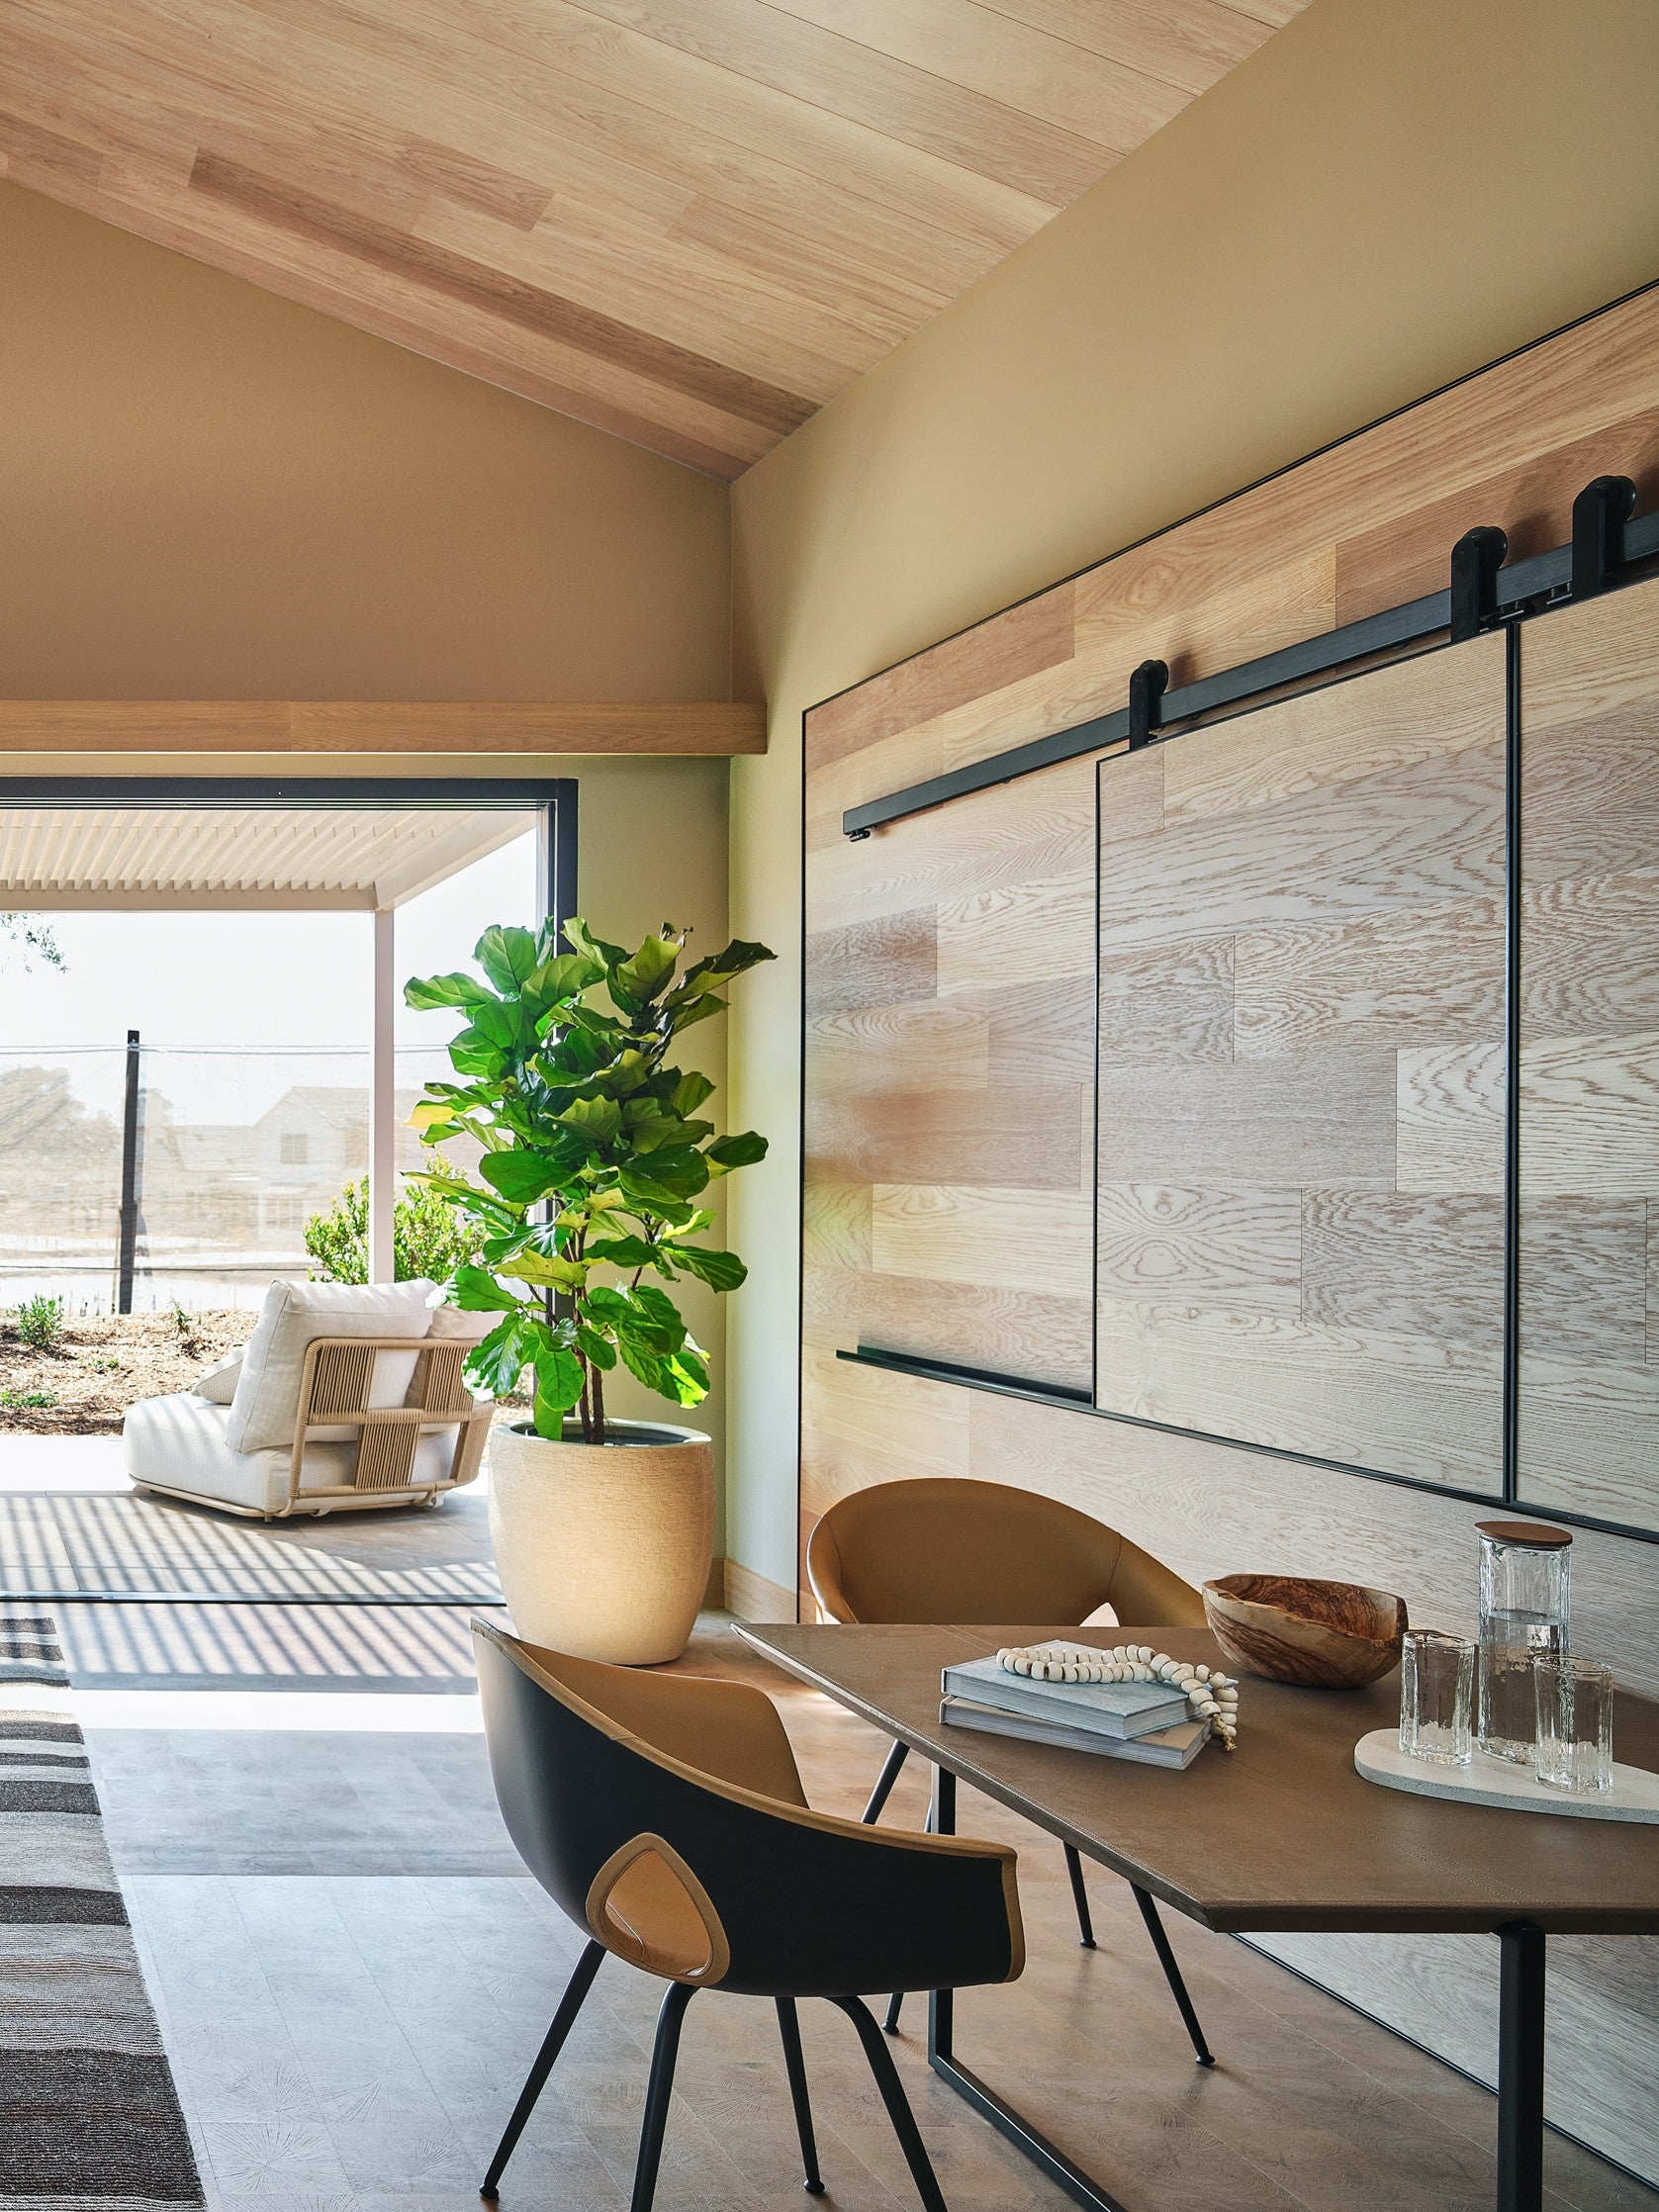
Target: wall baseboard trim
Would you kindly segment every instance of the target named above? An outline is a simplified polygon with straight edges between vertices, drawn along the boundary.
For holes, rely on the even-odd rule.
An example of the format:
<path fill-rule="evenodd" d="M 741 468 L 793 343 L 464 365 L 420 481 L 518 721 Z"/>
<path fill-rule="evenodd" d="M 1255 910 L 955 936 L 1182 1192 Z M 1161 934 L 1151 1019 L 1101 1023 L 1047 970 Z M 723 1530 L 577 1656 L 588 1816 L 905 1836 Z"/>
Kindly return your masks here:
<path fill-rule="evenodd" d="M 732 1559 L 724 1561 L 724 1600 L 726 1608 L 740 1619 L 761 1623 L 793 1623 L 797 1617 L 797 1600 L 794 1592 Z"/>

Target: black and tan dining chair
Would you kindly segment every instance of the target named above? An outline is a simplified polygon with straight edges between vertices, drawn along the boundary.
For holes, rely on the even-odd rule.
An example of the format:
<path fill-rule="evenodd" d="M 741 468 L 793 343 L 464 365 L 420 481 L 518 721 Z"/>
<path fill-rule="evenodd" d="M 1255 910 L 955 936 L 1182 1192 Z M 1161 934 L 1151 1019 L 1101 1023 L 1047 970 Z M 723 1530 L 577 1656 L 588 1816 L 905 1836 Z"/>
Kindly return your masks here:
<path fill-rule="evenodd" d="M 810 1585 L 824 1614 L 842 1623 L 1033 1624 L 1079 1625 L 1106 1605 L 1125 1625 L 1204 1627 L 1202 1596 L 1152 1556 L 1087 1514 L 1040 1494 L 977 1480 L 921 1477 L 877 1484 L 842 1498 L 817 1521 L 808 1539 L 806 1562 Z M 1130 1887 L 1201 2067 L 1215 2064 L 1152 1894 L 1132 1883 Z M 1065 1859 L 1083 1948 L 1096 1948 L 1080 1855 L 1067 1843 Z M 876 1822 L 907 1756 L 907 1745 L 894 1741 L 862 1819 Z M 902 1992 L 895 1989 L 883 2024 L 896 2033 Z"/>
<path fill-rule="evenodd" d="M 589 1938 L 480 2189 L 491 2199 L 607 1951 L 668 1984 L 659 2015 L 632 2199 L 633 2212 L 651 2212 L 683 2018 L 700 1988 L 774 1999 L 809 2193 L 822 2194 L 796 2012 L 798 1998 L 823 1997 L 851 2017 L 927 2212 L 945 2212 L 944 2201 L 889 2052 L 862 1996 L 890 1988 L 961 1987 L 1014 1981 L 1025 1964 L 1013 1850 L 990 1842 L 880 1831 L 810 1809 L 779 1712 L 761 1690 L 727 1681 L 647 1673 L 557 1654 L 474 1622 L 488 1753 L 506 1825 L 532 1875 Z"/>

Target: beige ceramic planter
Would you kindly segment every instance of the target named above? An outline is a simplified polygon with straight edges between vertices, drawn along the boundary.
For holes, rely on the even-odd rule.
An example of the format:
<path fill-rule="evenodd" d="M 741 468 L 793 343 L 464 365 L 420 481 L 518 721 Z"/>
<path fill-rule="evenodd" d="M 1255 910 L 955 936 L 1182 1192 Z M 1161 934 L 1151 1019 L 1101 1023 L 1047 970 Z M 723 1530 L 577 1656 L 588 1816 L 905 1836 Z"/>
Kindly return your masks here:
<path fill-rule="evenodd" d="M 491 1436 L 488 1513 L 505 1599 L 519 1636 L 569 1654 L 617 1664 L 648 1665 L 676 1659 L 687 1644 L 705 1591 L 713 1552 L 714 1501 L 711 1440 L 698 1430 L 613 1420 L 608 1432 L 621 1440 L 599 1445 L 540 1437 L 529 1425 L 499 1425 Z"/>

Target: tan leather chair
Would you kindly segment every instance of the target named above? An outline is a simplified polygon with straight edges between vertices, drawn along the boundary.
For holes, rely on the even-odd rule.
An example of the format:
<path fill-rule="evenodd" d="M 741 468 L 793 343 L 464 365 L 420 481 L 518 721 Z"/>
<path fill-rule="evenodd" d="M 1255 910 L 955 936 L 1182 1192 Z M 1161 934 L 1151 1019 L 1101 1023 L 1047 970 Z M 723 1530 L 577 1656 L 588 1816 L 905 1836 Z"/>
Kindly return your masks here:
<path fill-rule="evenodd" d="M 648 1673 L 561 1655 L 473 1622 L 486 1735 L 496 1791 L 507 1829 L 531 1873 L 589 1939 L 480 2190 L 490 2200 L 606 1953 L 665 1982 L 631 2203 L 649 2212 L 659 2166 L 682 2021 L 692 1994 L 709 1987 L 775 2000 L 809 2193 L 822 2194 L 795 2008 L 798 1997 L 824 1997 L 852 2019 L 927 2212 L 946 2208 L 895 2068 L 861 1993 L 890 1988 L 963 1987 L 1016 1980 L 1025 1964 L 1013 1851 L 1005 1845 L 872 1829 L 810 1810 L 778 1710 L 760 1690 L 744 1684 Z"/>
<path fill-rule="evenodd" d="M 811 1588 L 823 1612 L 843 1623 L 1079 1624 L 1105 1604 L 1126 1626 L 1205 1626 L 1201 1595 L 1149 1553 L 1086 1514 L 1040 1494 L 973 1479 L 897 1479 L 845 1496 L 816 1522 L 808 1542 L 806 1561 Z M 1214 2063 L 1151 1893 L 1130 1885 L 1201 2066 Z M 1083 1948 L 1096 1948 L 1080 1857 L 1070 1844 L 1064 1853 Z M 876 1821 L 907 1755 L 907 1745 L 894 1742 L 862 1818 Z M 901 1995 L 894 1993 L 885 2019 L 888 2032 L 896 2032 Z"/>

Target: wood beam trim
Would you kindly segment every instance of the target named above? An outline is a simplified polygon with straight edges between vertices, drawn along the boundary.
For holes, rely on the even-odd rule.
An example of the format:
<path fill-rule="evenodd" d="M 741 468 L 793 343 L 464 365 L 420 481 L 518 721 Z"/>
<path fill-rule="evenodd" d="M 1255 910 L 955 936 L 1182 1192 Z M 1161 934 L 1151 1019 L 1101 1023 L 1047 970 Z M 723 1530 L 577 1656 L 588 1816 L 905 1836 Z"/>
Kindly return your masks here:
<path fill-rule="evenodd" d="M 766 751 L 766 708 L 751 702 L 374 701 L 0 700 L 0 752 L 214 753 L 419 756 L 469 754 L 518 758 L 562 754 L 747 756 Z"/>

